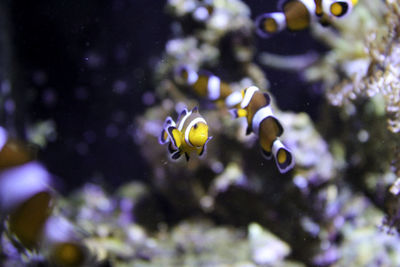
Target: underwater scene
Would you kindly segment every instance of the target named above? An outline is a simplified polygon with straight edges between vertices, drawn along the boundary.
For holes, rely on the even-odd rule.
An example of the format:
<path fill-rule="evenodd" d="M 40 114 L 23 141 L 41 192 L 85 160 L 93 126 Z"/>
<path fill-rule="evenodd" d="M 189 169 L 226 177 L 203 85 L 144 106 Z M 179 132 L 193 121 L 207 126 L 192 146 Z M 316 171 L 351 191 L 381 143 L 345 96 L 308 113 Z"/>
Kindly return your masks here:
<path fill-rule="evenodd" d="M 400 0 L 110 0 L 54 1 L 0 0 L 0 266 L 48 266 L 149 267 L 158 266 L 213 267 L 400 266 Z"/>

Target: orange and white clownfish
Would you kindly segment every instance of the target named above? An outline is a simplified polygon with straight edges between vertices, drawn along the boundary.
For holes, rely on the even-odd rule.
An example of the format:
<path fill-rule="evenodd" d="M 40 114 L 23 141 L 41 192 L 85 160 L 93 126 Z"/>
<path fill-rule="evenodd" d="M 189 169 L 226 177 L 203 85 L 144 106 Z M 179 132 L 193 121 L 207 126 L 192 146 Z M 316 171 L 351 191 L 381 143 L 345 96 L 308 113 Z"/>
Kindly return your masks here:
<path fill-rule="evenodd" d="M 175 81 L 180 84 L 190 87 L 197 96 L 201 97 L 209 99 L 207 100 L 216 101 L 223 100 L 231 94 L 232 90 L 228 83 L 224 82 L 218 77 L 207 71 L 201 71 L 197 72 L 191 68 L 187 66 L 179 66 L 175 71 Z"/>
<path fill-rule="evenodd" d="M 34 153 L 27 145 L 20 141 L 9 136 L 6 130 L 0 126 L 0 217 L 7 218 L 8 221 L 7 228 L 13 235 L 25 248 L 32 249 L 37 248 L 42 238 L 42 231 L 46 221 L 52 210 L 53 193 L 50 187 L 51 180 L 51 176 L 45 168 L 34 159 Z"/>
<path fill-rule="evenodd" d="M 283 128 L 278 119 L 274 116 L 270 105 L 271 99 L 267 93 L 263 93 L 255 86 L 251 86 L 242 91 L 243 98 L 240 104 L 240 108 L 234 110 L 235 117 L 246 117 L 248 126 L 246 134 L 254 133 L 259 137 L 259 141 L 262 151 L 263 156 L 268 159 L 274 157 L 277 167 L 281 173 L 285 173 L 294 167 L 294 159 L 291 152 L 278 138 L 283 132 Z"/>
<path fill-rule="evenodd" d="M 257 32 L 261 37 L 268 37 L 285 29 L 292 31 L 299 31 L 308 28 L 314 20 L 318 20 L 324 26 L 329 25 L 332 18 L 342 17 L 350 13 L 354 5 L 357 5 L 358 0 L 285 0 L 281 0 L 278 5 L 279 12 L 265 13 L 257 17 L 255 21 Z"/>
<path fill-rule="evenodd" d="M 284 29 L 288 29 L 290 31 L 297 31 L 305 29 L 309 27 L 313 19 L 315 13 L 316 7 L 314 0 L 289 0 L 281 4 L 282 7 L 280 12 L 265 13 L 257 17 L 255 22 L 256 26 L 257 32 L 261 37 L 268 37 L 273 34 L 283 31 Z"/>
<path fill-rule="evenodd" d="M 59 216 L 52 216 L 47 220 L 44 231 L 44 238 L 41 249 L 45 252 L 44 255 L 48 259 L 50 266 L 64 267 L 73 266 L 95 266 L 95 259 L 94 255 L 87 245 L 83 242 L 83 235 L 81 231 L 65 218 L 58 215 Z"/>
<path fill-rule="evenodd" d="M 353 8 L 358 2 L 358 0 L 315 0 L 315 4 L 316 6 L 315 10 L 315 14 L 318 18 L 319 22 L 324 26 L 331 24 L 332 19 L 337 18 L 345 17 L 346 15 L 350 14 Z"/>
<path fill-rule="evenodd" d="M 208 137 L 208 126 L 206 120 L 199 114 L 197 106 L 190 111 L 184 109 L 179 116 L 177 123 L 170 117 L 167 117 L 164 123 L 163 129 L 159 138 L 159 143 L 162 144 L 169 142 L 168 149 L 172 159 L 177 160 L 183 153 L 185 156 L 187 161 L 188 161 L 192 152 L 196 152 L 201 157 L 204 153 L 208 142 L 212 137 Z"/>

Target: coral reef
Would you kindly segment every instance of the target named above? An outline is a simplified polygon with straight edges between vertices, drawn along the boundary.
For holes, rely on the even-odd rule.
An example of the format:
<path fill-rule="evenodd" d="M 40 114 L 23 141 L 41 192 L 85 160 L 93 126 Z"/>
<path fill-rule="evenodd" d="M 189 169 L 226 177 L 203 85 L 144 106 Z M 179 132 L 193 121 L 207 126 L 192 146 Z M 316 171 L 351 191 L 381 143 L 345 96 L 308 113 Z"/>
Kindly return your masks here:
<path fill-rule="evenodd" d="M 245 135 L 247 124 L 244 118 L 234 119 L 224 101 L 211 101 L 182 86 L 175 78 L 177 68 L 188 66 L 196 71 L 210 70 L 236 92 L 255 84 L 265 93 L 271 86 L 262 69 L 256 62 L 254 21 L 250 17 L 250 8 L 241 0 L 168 0 L 165 11 L 174 18 L 171 37 L 153 70 L 155 91 L 147 94 L 155 101 L 142 113 L 134 118 L 135 127 L 131 134 L 149 170 L 140 181 L 128 181 L 112 192 L 100 184 L 86 183 L 71 194 L 62 196 L 52 191 L 51 213 L 43 219 L 42 229 L 35 232 L 33 249 L 26 245 L 13 228 L 8 209 L 1 208 L 2 221 L 1 230 L 2 259 L 7 265 L 36 264 L 63 266 L 256 266 L 394 266 L 400 265 L 398 236 L 389 234 L 400 230 L 400 141 L 398 135 L 400 128 L 399 94 L 400 86 L 400 7 L 397 1 L 361 1 L 345 19 L 334 21 L 331 28 L 316 24 L 311 26 L 311 32 L 315 39 L 325 43 L 329 49 L 324 55 L 308 54 L 296 57 L 280 57 L 266 51 L 260 58 L 263 64 L 282 69 L 301 72 L 309 84 L 318 82 L 326 99 L 321 103 L 319 116 L 314 122 L 307 113 L 280 110 L 278 101 L 270 91 L 272 107 L 284 130 L 281 139 L 293 153 L 296 164 L 288 173 L 280 174 L 273 162 L 262 158 L 256 134 Z M 199 107 L 213 139 L 209 143 L 204 158 L 192 157 L 188 160 L 173 161 L 158 141 L 166 116 L 176 117 L 184 108 L 190 108 Z M 55 136 L 55 124 L 50 120 L 29 127 L 28 138 L 42 148 Z M 3 144 L 0 136 L 0 191 L 5 190 L 1 183 L 13 176 L 7 172 L 14 166 L 1 158 Z"/>

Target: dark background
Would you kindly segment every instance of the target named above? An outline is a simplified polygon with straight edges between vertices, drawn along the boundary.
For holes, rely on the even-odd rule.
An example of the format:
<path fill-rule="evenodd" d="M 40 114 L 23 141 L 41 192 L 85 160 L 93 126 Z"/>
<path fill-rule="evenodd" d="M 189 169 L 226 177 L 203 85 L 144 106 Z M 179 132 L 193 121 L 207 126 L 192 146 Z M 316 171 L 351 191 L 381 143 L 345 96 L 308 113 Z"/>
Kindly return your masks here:
<path fill-rule="evenodd" d="M 0 77 L 2 82 L 2 98 L 7 97 L 4 81 L 10 81 L 12 90 L 9 96 L 15 102 L 15 111 L 7 113 L 3 109 L 0 115 L 0 123 L 19 136 L 24 139 L 26 124 L 42 120 L 52 119 L 56 122 L 57 139 L 40 152 L 39 158 L 62 182 L 64 190 L 69 190 L 86 181 L 94 181 L 114 186 L 132 179 L 146 180 L 146 165 L 132 139 L 134 117 L 144 111 L 145 107 L 142 101 L 142 94 L 153 89 L 151 71 L 164 48 L 165 42 L 171 37 L 170 24 L 173 20 L 164 13 L 165 1 L 112 0 L 56 1 L 1 0 L 0 5 L 1 40 Z M 284 110 L 307 111 L 314 118 L 318 117 L 318 105 L 320 97 L 315 87 L 303 82 L 299 73 L 288 73 L 265 68 L 279 106 Z M 323 51 L 323 47 L 311 38 L 307 30 L 300 33 L 285 33 L 267 40 L 256 37 L 258 51 L 267 51 L 285 55 L 300 54 L 313 50 Z M 264 12 L 275 11 L 276 1 L 246 1 L 252 10 L 253 17 Z"/>

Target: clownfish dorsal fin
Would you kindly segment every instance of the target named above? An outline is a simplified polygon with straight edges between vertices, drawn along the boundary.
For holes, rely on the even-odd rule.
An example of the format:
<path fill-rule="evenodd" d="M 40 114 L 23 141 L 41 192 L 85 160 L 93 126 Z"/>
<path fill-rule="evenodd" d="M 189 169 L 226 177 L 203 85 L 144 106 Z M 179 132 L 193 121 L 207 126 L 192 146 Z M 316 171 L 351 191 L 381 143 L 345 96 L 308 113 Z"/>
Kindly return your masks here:
<path fill-rule="evenodd" d="M 184 108 L 179 115 L 177 120 L 178 122 L 179 124 L 179 122 L 188 112 L 189 111 L 185 108 Z"/>
<path fill-rule="evenodd" d="M 267 93 L 263 93 L 264 96 L 266 100 L 266 106 L 270 105 L 271 103 L 271 98 L 269 94 Z"/>
<path fill-rule="evenodd" d="M 196 106 L 190 111 L 193 113 L 198 113 L 198 106 Z"/>

